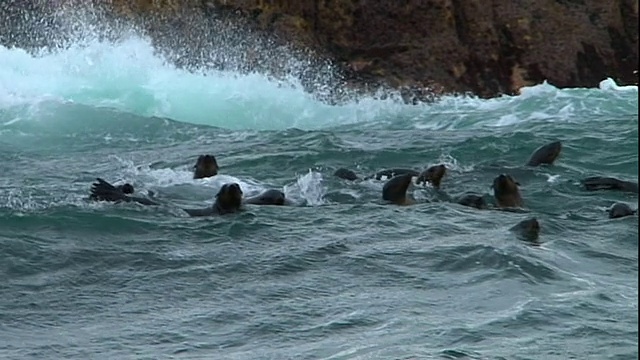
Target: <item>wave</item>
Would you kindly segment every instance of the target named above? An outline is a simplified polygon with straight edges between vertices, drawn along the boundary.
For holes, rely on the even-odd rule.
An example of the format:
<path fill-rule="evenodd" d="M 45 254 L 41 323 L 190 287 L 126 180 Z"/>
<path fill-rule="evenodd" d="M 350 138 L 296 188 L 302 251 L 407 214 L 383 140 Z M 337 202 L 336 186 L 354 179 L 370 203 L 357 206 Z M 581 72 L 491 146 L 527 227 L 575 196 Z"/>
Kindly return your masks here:
<path fill-rule="evenodd" d="M 92 108 L 106 108 L 135 116 L 169 118 L 183 123 L 212 126 L 233 130 L 278 130 L 293 128 L 309 130 L 358 124 L 387 125 L 396 123 L 404 129 L 407 122 L 415 129 L 450 129 L 480 126 L 501 127 L 528 121 L 578 121 L 585 116 L 618 116 L 623 113 L 638 117 L 637 86 L 618 86 L 613 79 L 604 79 L 597 89 L 559 89 L 545 82 L 541 84 L 521 89 L 521 95 L 503 96 L 486 100 L 471 96 L 446 96 L 433 104 L 406 105 L 396 96 L 360 96 L 342 104 L 328 104 L 305 90 L 299 79 L 292 75 L 279 80 L 259 73 L 242 74 L 234 71 L 205 70 L 192 72 L 174 66 L 158 55 L 149 39 L 134 34 L 117 41 L 103 40 L 87 40 L 62 49 L 32 54 L 20 48 L 0 48 L 0 123 L 9 126 L 20 120 L 28 120 L 34 117 L 43 118 L 41 106 L 83 105 Z M 53 112 L 51 121 L 59 121 Z"/>

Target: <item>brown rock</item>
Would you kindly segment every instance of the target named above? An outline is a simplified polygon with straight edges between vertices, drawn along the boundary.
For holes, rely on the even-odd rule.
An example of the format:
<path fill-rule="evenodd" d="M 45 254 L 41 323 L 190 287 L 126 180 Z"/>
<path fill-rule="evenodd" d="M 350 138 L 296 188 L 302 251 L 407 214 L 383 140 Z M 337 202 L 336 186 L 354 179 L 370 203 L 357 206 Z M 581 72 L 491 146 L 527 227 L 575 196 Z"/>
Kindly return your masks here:
<path fill-rule="evenodd" d="M 189 64 L 190 58 L 212 54 L 207 48 L 212 43 L 234 43 L 245 41 L 239 31 L 249 31 L 250 26 L 275 35 L 276 42 L 263 41 L 264 47 L 251 51 L 254 45 L 246 43 L 237 49 L 227 48 L 230 57 L 237 56 L 246 68 L 276 69 L 283 60 L 264 50 L 285 43 L 331 59 L 345 72 L 344 86 L 372 89 L 381 84 L 404 89 L 420 99 L 427 90 L 437 88 L 439 92 L 471 92 L 483 97 L 491 97 L 503 93 L 516 95 L 521 87 L 548 81 L 557 87 L 593 87 L 606 77 L 611 77 L 622 85 L 637 83 L 638 45 L 638 0 L 413 0 L 395 1 L 329 0 L 92 0 L 116 10 L 117 14 L 130 18 L 146 18 L 145 26 L 155 40 L 173 51 L 178 49 L 184 52 L 178 59 Z M 199 23 L 212 17 L 220 17 L 212 30 Z M 207 61 L 223 68 L 229 65 L 225 56 Z M 13 35 L 0 33 L 0 41 L 19 42 Z M 80 4 L 82 0 L 55 0 L 59 3 Z M 8 20 L 19 19 L 12 12 Z M 5 0 L 16 5 L 18 0 Z M 37 1 L 20 0 L 25 4 Z M 234 31 L 225 30 L 226 25 Z"/>
<path fill-rule="evenodd" d="M 304 25 L 287 32 L 292 37 L 301 32 L 307 46 L 327 50 L 338 60 L 350 64 L 369 64 L 355 71 L 380 76 L 404 83 L 424 83 L 431 80 L 441 84 L 449 91 L 470 91 L 482 96 L 492 96 L 502 93 L 515 94 L 520 87 L 547 81 L 559 87 L 593 87 L 606 77 L 611 77 L 624 84 L 636 82 L 634 71 L 638 62 L 638 0 L 632 0 L 475 0 L 414 0 L 398 2 L 388 1 L 326 0 L 209 0 L 217 5 L 252 11 L 286 15 L 284 19 L 299 18 Z M 277 16 L 272 16 L 269 22 L 261 24 L 264 29 L 293 28 Z"/>

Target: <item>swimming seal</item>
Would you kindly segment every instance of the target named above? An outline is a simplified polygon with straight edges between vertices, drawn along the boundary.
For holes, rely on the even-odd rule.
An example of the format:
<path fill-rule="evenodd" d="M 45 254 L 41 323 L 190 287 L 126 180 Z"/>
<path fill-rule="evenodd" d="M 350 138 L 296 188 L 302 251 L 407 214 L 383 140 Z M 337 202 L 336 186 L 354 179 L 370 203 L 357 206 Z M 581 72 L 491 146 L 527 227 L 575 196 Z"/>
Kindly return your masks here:
<path fill-rule="evenodd" d="M 134 192 L 133 186 L 128 183 L 120 186 L 114 186 L 101 178 L 96 178 L 97 182 L 92 184 L 91 193 L 90 198 L 94 200 L 116 202 L 135 202 L 144 205 L 159 205 L 159 204 L 149 199 L 140 197 L 131 196 L 127 195 Z"/>
<path fill-rule="evenodd" d="M 237 183 L 227 183 L 222 186 L 216 195 L 214 204 L 210 207 L 199 209 L 181 209 L 192 217 L 220 215 L 239 212 L 242 204 L 242 199 L 243 193 L 240 187 Z"/>
<path fill-rule="evenodd" d="M 619 218 L 636 214 L 638 210 L 633 210 L 630 206 L 624 203 L 616 202 L 618 203 L 614 203 L 608 211 L 609 218 Z"/>
<path fill-rule="evenodd" d="M 435 188 L 439 188 L 441 181 L 443 177 L 446 173 L 446 169 L 445 165 L 441 164 L 439 165 L 435 165 L 428 168 L 418 175 L 416 181 L 416 185 L 421 183 L 425 186 L 428 181 Z"/>
<path fill-rule="evenodd" d="M 407 195 L 407 191 L 412 179 L 412 174 L 402 174 L 394 177 L 389 180 L 384 184 L 382 192 L 382 196 L 384 200 L 389 201 L 397 205 L 410 205 L 415 203 L 415 200 Z"/>
<path fill-rule="evenodd" d="M 542 164 L 552 165 L 557 158 L 560 154 L 562 149 L 562 143 L 559 141 L 555 141 L 548 144 L 541 146 L 534 151 L 525 165 L 530 166 L 538 166 Z"/>
<path fill-rule="evenodd" d="M 257 195 L 243 200 L 243 204 L 264 205 L 284 205 L 288 202 L 286 198 L 284 193 L 279 190 L 271 189 L 263 192 Z"/>
<path fill-rule="evenodd" d="M 208 155 L 200 155 L 197 160 L 194 166 L 194 170 L 193 179 L 200 179 L 210 177 L 217 175 L 219 168 L 215 156 L 206 154 Z"/>
<path fill-rule="evenodd" d="M 390 179 L 396 176 L 401 175 L 410 175 L 411 177 L 415 177 L 419 176 L 419 172 L 411 169 L 399 168 L 393 168 L 391 169 L 385 169 L 378 172 L 373 176 L 376 180 L 381 180 L 383 176 L 384 177 L 388 179 Z M 372 177 L 367 177 L 370 178 Z"/>
<path fill-rule="evenodd" d="M 345 180 L 352 181 L 358 180 L 358 176 L 351 170 L 344 168 L 339 168 L 334 172 L 334 176 Z"/>
<path fill-rule="evenodd" d="M 125 194 L 134 194 L 134 188 L 131 184 L 127 183 L 120 185 L 114 186 L 108 183 L 102 179 L 98 178 L 98 183 L 93 183 L 92 190 L 90 197 L 91 200 L 100 201 L 110 201 L 108 195 L 103 195 L 98 191 L 94 191 L 93 188 L 100 187 L 103 183 L 108 184 L 104 187 L 110 186 L 120 191 Z"/>
<path fill-rule="evenodd" d="M 398 175 L 410 174 L 413 177 L 417 177 L 420 173 L 416 170 L 401 168 L 393 168 L 391 169 L 386 169 L 379 171 L 373 175 L 364 177 L 364 180 L 372 179 L 373 178 L 377 180 L 382 180 L 383 177 L 390 179 Z M 347 180 L 352 181 L 358 180 L 359 178 L 356 173 L 351 170 L 344 168 L 339 168 L 334 172 L 334 176 Z"/>
<path fill-rule="evenodd" d="M 522 240 L 534 243 L 536 243 L 539 237 L 540 227 L 538 220 L 534 217 L 519 222 L 519 223 L 509 229 L 510 231 L 514 232 L 519 239 Z"/>
<path fill-rule="evenodd" d="M 581 182 L 585 188 L 589 191 L 604 190 L 617 190 L 621 191 L 634 193 L 638 193 L 638 183 L 634 182 L 626 181 L 611 177 L 605 177 L 596 176 L 583 179 Z"/>
<path fill-rule="evenodd" d="M 119 189 L 124 193 L 127 194 L 132 194 L 134 193 L 134 189 L 132 185 L 128 183 L 124 183 L 126 184 L 115 186 Z"/>
<path fill-rule="evenodd" d="M 494 197 L 497 203 L 498 207 L 523 207 L 523 201 L 519 191 L 519 184 L 511 175 L 505 174 L 501 174 L 494 179 L 492 186 L 494 193 Z"/>
<path fill-rule="evenodd" d="M 487 209 L 488 206 L 483 196 L 476 194 L 469 193 L 461 196 L 456 200 L 457 203 L 464 206 L 473 207 L 479 209 Z"/>

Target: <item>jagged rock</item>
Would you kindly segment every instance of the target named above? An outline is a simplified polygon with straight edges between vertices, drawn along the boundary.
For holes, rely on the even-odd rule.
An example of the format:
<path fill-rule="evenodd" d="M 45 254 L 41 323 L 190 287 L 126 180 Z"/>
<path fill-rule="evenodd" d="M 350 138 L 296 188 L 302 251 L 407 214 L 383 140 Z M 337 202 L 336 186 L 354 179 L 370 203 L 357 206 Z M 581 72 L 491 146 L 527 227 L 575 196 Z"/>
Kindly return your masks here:
<path fill-rule="evenodd" d="M 41 44 L 51 37 L 41 35 L 43 21 L 37 17 L 27 17 L 29 25 L 18 31 L 13 31 L 17 23 L 25 19 L 21 12 L 51 11 L 61 4 L 72 4 L 74 8 L 92 2 L 98 6 L 115 10 L 114 15 L 140 22 L 157 44 L 178 53 L 173 59 L 182 67 L 205 63 L 209 66 L 245 71 L 255 68 L 277 74 L 285 56 L 274 56 L 274 49 L 284 43 L 306 49 L 319 58 L 328 57 L 338 64 L 345 76 L 339 86 L 367 91 L 382 85 L 398 88 L 406 102 L 429 101 L 435 94 L 451 92 L 470 92 L 483 97 L 517 93 L 521 87 L 546 81 L 558 87 L 595 87 L 606 77 L 613 77 L 620 85 L 637 84 L 638 44 L 638 0 L 421 0 L 399 1 L 311 0 L 124 0 L 96 1 L 62 0 L 6 0 L 0 3 L 0 16 L 7 21 L 0 25 L 1 44 L 21 44 L 28 33 L 29 41 Z M 213 52 L 206 49 L 216 42 L 236 45 L 227 48 L 225 57 L 205 58 Z M 275 40 L 261 37 L 253 32 L 253 42 L 246 42 L 244 33 L 255 28 L 275 35 Z M 311 71 L 316 71 L 324 66 L 319 61 Z M 230 65 L 228 57 L 241 60 Z M 267 50 L 268 55 L 255 56 Z"/>
<path fill-rule="evenodd" d="M 593 87 L 606 77 L 611 77 L 624 84 L 635 83 L 638 58 L 638 0 L 487 0 L 424 0 L 402 1 L 310 0 L 208 0 L 209 4 L 241 10 L 257 19 L 263 28 L 273 30 L 316 48 L 326 49 L 349 70 L 365 78 L 383 79 L 393 85 L 427 85 L 430 81 L 439 84 L 447 91 L 470 91 L 481 96 L 493 96 L 501 93 L 516 94 L 520 87 L 547 81 L 559 87 Z"/>

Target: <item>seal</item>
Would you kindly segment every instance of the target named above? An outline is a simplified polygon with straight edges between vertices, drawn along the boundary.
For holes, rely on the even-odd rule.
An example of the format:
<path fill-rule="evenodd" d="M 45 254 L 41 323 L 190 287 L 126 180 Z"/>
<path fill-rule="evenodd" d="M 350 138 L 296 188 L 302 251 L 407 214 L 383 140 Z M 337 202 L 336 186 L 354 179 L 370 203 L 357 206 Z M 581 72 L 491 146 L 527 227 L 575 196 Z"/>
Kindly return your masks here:
<path fill-rule="evenodd" d="M 134 188 L 131 184 L 127 183 L 120 185 L 114 186 L 100 178 L 98 178 L 96 183 L 93 184 L 92 189 L 90 196 L 90 200 L 101 201 L 110 201 L 108 195 L 104 194 L 104 195 L 96 189 L 102 186 L 109 189 L 113 188 L 125 194 L 134 194 Z M 95 187 L 96 191 L 93 191 Z"/>
<path fill-rule="evenodd" d="M 557 158 L 560 154 L 562 149 L 562 143 L 559 141 L 555 141 L 542 146 L 541 146 L 534 151 L 525 165 L 535 167 L 543 164 L 552 165 Z"/>
<path fill-rule="evenodd" d="M 633 210 L 630 206 L 624 203 L 616 202 L 611 207 L 608 211 L 609 218 L 619 218 L 633 215 L 637 213 L 637 210 Z"/>
<path fill-rule="evenodd" d="M 376 180 L 382 180 L 383 177 L 390 179 L 396 176 L 401 175 L 410 175 L 411 177 L 415 177 L 419 176 L 419 172 L 411 169 L 399 168 L 393 168 L 391 169 L 385 169 L 378 172 L 373 176 Z"/>
<path fill-rule="evenodd" d="M 344 168 L 339 168 L 334 172 L 334 176 L 335 176 L 342 179 L 350 181 L 354 181 L 359 179 L 357 175 L 351 170 Z"/>
<path fill-rule="evenodd" d="M 533 243 L 537 243 L 539 236 L 540 229 L 540 225 L 537 219 L 534 217 L 521 221 L 514 226 L 509 229 L 511 231 L 521 240 Z"/>
<path fill-rule="evenodd" d="M 383 199 L 397 205 L 410 205 L 415 203 L 415 200 L 407 195 L 407 191 L 412 179 L 412 174 L 401 174 L 403 175 L 398 175 L 392 178 L 385 183 L 383 187 L 382 194 Z"/>
<path fill-rule="evenodd" d="M 237 183 L 225 183 L 220 189 L 216 195 L 214 204 L 211 207 L 199 209 L 181 209 L 193 217 L 222 215 L 239 212 L 241 208 L 243 193 L 240 187 Z"/>
<path fill-rule="evenodd" d="M 494 193 L 494 197 L 497 203 L 498 207 L 523 207 L 523 201 L 519 189 L 519 184 L 511 175 L 505 174 L 501 174 L 495 178 L 494 178 L 492 186 Z"/>
<path fill-rule="evenodd" d="M 393 168 L 391 169 L 386 169 L 379 171 L 373 175 L 364 177 L 364 180 L 372 179 L 381 180 L 384 178 L 390 179 L 398 175 L 409 174 L 413 177 L 417 177 L 420 173 L 416 170 L 401 168 Z M 334 172 L 334 176 L 345 180 L 354 181 L 359 179 L 355 172 L 346 168 L 339 168 Z"/>
<path fill-rule="evenodd" d="M 417 185 L 421 183 L 425 186 L 428 181 L 435 188 L 439 188 L 441 183 L 442 179 L 446 173 L 446 169 L 445 165 L 441 164 L 439 165 L 435 165 L 428 168 L 419 174 L 416 180 Z"/>
<path fill-rule="evenodd" d="M 285 194 L 279 190 L 271 189 L 263 192 L 257 195 L 243 200 L 243 204 L 264 205 L 276 205 L 280 206 L 284 205 L 288 203 L 288 199 L 286 199 Z"/>
<path fill-rule="evenodd" d="M 596 176 L 592 177 L 588 177 L 580 181 L 587 191 L 606 190 L 617 190 L 625 192 L 638 193 L 638 183 L 634 182 L 626 181 L 611 177 L 605 177 Z"/>
<path fill-rule="evenodd" d="M 468 193 L 463 195 L 456 199 L 456 203 L 464 206 L 473 207 L 479 209 L 487 209 L 488 206 L 483 196 L 478 194 Z"/>
<path fill-rule="evenodd" d="M 133 194 L 134 192 L 134 188 L 131 184 L 127 183 L 124 183 L 126 184 L 115 186 L 119 189 L 125 194 Z"/>
<path fill-rule="evenodd" d="M 206 154 L 208 155 L 200 155 L 197 160 L 193 168 L 194 170 L 193 179 L 200 179 L 210 177 L 217 175 L 219 168 L 215 156 Z"/>
<path fill-rule="evenodd" d="M 92 183 L 90 199 L 99 201 L 120 202 L 135 202 L 144 205 L 159 205 L 159 204 L 149 199 L 141 197 L 130 196 L 127 194 L 133 194 L 134 190 L 133 186 L 127 183 L 120 186 L 114 186 L 101 178 L 96 178 L 97 182 Z"/>

